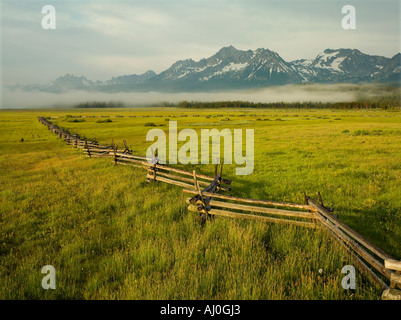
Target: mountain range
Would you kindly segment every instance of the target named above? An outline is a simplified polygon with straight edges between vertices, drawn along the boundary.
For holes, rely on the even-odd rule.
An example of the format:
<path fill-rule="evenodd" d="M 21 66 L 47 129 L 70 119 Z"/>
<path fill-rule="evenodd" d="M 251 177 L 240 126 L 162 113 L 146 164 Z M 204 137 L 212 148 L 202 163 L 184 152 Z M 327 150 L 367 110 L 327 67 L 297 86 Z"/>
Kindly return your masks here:
<path fill-rule="evenodd" d="M 166 70 L 158 74 L 150 70 L 141 75 L 133 74 L 118 76 L 106 81 L 92 81 L 83 76 L 79 77 L 69 74 L 64 75 L 45 85 L 33 84 L 29 85 L 14 85 L 9 88 L 30 91 L 40 91 L 57 93 L 72 90 L 100 91 L 105 92 L 151 91 L 170 92 L 201 91 L 209 91 L 235 89 L 245 89 L 290 84 L 313 83 L 355 83 L 378 82 L 393 82 L 400 83 L 401 75 L 401 52 L 390 58 L 365 54 L 356 49 L 327 49 L 317 55 L 315 59 L 303 59 L 287 62 L 275 52 L 270 50 L 261 48 L 247 51 L 239 50 L 232 46 L 221 48 L 214 56 L 196 61 L 190 59 L 177 61 Z"/>

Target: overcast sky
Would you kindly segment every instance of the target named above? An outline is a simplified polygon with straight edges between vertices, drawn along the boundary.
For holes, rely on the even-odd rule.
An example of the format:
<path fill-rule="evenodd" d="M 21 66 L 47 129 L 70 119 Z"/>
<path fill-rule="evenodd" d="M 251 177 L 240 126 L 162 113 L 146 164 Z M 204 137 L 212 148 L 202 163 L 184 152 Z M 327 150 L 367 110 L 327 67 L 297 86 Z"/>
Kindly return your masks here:
<path fill-rule="evenodd" d="M 400 51 L 400 1 L 385 0 L 377 1 L 339 1 L 335 0 L 307 1 L 290 1 L 188 0 L 104 1 L 100 0 L 74 1 L 1 0 L 1 48 L 2 62 L 1 69 L 3 84 L 47 83 L 61 75 L 68 73 L 94 80 L 106 80 L 112 77 L 127 74 L 140 74 L 150 69 L 159 73 L 178 60 L 190 58 L 196 60 L 213 55 L 222 47 L 230 45 L 243 50 L 265 48 L 276 51 L 286 62 L 301 58 L 313 58 L 327 48 L 356 48 L 365 53 L 391 57 Z M 343 30 L 341 26 L 342 5 L 352 4 L 356 9 L 356 30 Z M 43 5 L 52 4 L 56 9 L 56 30 L 44 30 L 41 25 Z"/>

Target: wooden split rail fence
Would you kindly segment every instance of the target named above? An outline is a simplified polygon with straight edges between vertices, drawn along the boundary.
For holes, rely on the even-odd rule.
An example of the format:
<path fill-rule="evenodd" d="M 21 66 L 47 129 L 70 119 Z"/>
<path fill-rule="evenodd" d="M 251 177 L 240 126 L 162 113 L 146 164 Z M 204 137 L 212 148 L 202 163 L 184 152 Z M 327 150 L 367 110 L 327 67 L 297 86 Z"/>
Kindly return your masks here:
<path fill-rule="evenodd" d="M 324 206 L 322 200 L 320 203 L 310 197 L 306 197 L 306 201 L 310 207 L 321 227 L 325 228 L 333 238 L 339 241 L 344 246 L 346 250 L 350 252 L 356 265 L 379 286 L 386 289 L 383 294 L 383 299 L 401 299 L 401 291 L 394 289 L 397 287 L 401 289 L 401 261 L 397 261 L 390 255 L 372 243 L 341 221 Z M 385 278 L 391 284 L 387 285 L 381 278 Z M 375 273 L 372 269 L 376 271 Z"/>
<path fill-rule="evenodd" d="M 210 191 L 205 188 L 202 192 L 184 188 L 183 193 L 193 194 L 195 196 L 186 198 L 186 203 L 189 204 L 188 210 L 201 213 L 205 215 L 221 216 L 277 223 L 292 224 L 312 228 L 316 227 L 314 213 L 308 212 L 310 206 L 299 204 L 273 201 L 250 199 L 235 197 L 216 193 L 211 190 Z"/>
<path fill-rule="evenodd" d="M 333 209 L 324 206 L 319 192 L 317 196 L 317 201 L 305 195 L 305 204 L 241 198 L 218 193 L 219 190 L 230 191 L 231 181 L 222 178 L 223 164 L 215 165 L 215 173 L 213 177 L 172 167 L 159 163 L 155 153 L 152 159 L 132 154 L 124 139 L 124 149 L 119 149 L 113 142 L 108 146 L 102 146 L 97 143 L 96 139 L 92 141 L 80 137 L 77 133 L 72 134 L 67 130 L 61 128 L 41 116 L 37 119 L 50 130 L 75 148 L 82 148 L 87 157 L 110 157 L 115 164 L 126 165 L 145 169 L 147 181 L 158 181 L 178 186 L 184 188 L 183 193 L 190 195 L 185 200 L 188 205 L 188 210 L 198 213 L 203 220 L 213 216 L 218 216 L 274 223 L 290 224 L 310 228 L 323 228 L 349 252 L 354 262 L 360 270 L 384 290 L 382 298 L 387 299 L 401 300 L 401 286 L 401 263 L 359 234 L 337 218 L 333 213 Z"/>

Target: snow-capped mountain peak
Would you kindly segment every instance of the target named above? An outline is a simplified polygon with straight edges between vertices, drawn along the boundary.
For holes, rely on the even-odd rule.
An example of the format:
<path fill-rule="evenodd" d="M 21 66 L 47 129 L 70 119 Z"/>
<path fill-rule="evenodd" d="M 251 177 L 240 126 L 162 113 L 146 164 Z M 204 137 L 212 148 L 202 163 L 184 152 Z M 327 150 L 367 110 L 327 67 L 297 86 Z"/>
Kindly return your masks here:
<path fill-rule="evenodd" d="M 158 74 L 150 70 L 141 75 L 131 74 L 115 77 L 107 81 L 91 81 L 82 76 L 78 77 L 70 74 L 60 77 L 46 85 L 9 86 L 11 87 L 31 91 L 35 90 L 53 92 L 60 92 L 66 90 L 93 90 L 118 92 L 139 90 L 144 91 L 188 91 L 246 88 L 301 83 L 327 83 L 379 81 L 400 81 L 401 63 L 401 53 L 397 54 L 392 58 L 365 54 L 356 49 L 327 49 L 312 59 L 301 59 L 289 62 L 281 58 L 279 54 L 268 49 L 260 48 L 253 50 L 238 50 L 233 45 L 222 48 L 212 56 L 196 61 L 192 59 L 179 60 L 172 64 L 170 68 Z"/>

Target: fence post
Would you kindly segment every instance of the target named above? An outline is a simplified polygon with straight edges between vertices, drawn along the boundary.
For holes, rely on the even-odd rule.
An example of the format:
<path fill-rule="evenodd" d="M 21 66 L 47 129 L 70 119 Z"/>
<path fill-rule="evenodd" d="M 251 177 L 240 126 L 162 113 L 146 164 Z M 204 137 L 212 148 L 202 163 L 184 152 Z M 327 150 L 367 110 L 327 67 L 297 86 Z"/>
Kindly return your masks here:
<path fill-rule="evenodd" d="M 156 181 L 156 177 L 157 167 L 158 160 L 157 156 L 158 156 L 157 148 L 155 148 L 154 154 L 153 151 L 153 147 L 152 149 L 152 161 L 154 165 L 153 168 L 153 180 Z"/>
<path fill-rule="evenodd" d="M 195 190 L 197 190 L 198 182 L 197 184 L 196 170 L 193 170 L 194 185 Z"/>
<path fill-rule="evenodd" d="M 114 164 L 117 165 L 117 154 L 116 156 L 117 149 L 117 145 L 115 145 L 114 147 L 113 145 L 114 159 Z"/>
<path fill-rule="evenodd" d="M 130 150 L 126 142 L 126 140 L 123 140 L 123 141 L 125 148 L 125 149 L 123 153 L 125 153 L 132 154 L 132 150 Z"/>
<path fill-rule="evenodd" d="M 87 143 L 87 139 L 85 137 L 85 150 L 86 150 L 89 157 L 91 158 L 91 154 Z"/>
<path fill-rule="evenodd" d="M 196 174 L 196 170 L 193 170 L 193 175 L 194 179 L 195 189 L 198 193 L 202 205 L 197 207 L 200 214 L 202 220 L 206 220 L 208 216 L 208 212 L 207 208 L 206 203 L 203 197 L 202 192 L 200 188 L 199 183 L 197 180 Z M 205 212 L 204 214 L 202 211 L 203 209 Z"/>
<path fill-rule="evenodd" d="M 78 140 L 77 131 L 76 131 L 74 143 L 74 148 L 77 148 L 78 142 Z"/>
<path fill-rule="evenodd" d="M 320 193 L 321 192 L 317 192 L 317 195 L 319 203 L 324 207 L 323 201 Z"/>

